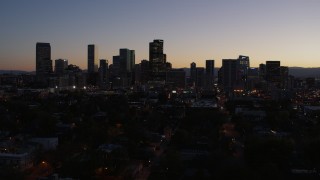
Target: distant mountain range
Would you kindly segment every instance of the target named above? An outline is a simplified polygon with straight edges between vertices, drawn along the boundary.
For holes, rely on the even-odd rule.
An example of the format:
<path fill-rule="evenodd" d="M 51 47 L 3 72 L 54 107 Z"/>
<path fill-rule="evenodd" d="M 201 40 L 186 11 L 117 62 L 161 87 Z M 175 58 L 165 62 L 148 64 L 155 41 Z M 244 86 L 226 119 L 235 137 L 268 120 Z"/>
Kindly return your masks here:
<path fill-rule="evenodd" d="M 23 74 L 33 74 L 34 72 L 25 71 L 19 70 L 0 70 L 0 74 L 12 74 L 16 75 Z"/>
<path fill-rule="evenodd" d="M 316 77 L 320 78 L 320 67 L 309 68 L 297 67 L 289 67 L 289 74 L 294 76 L 297 77 L 303 77 L 301 78 L 310 77 Z M 35 71 L 30 72 L 30 71 L 12 70 L 0 70 L 0 74 L 16 74 L 14 75 L 23 74 L 35 74 Z M 190 77 L 190 68 L 181 68 L 184 69 L 186 72 L 188 77 L 189 75 Z M 215 74 L 217 75 L 219 68 L 215 68 Z"/>
<path fill-rule="evenodd" d="M 320 67 L 309 68 L 293 67 L 289 67 L 289 74 L 294 76 L 297 77 L 316 77 L 320 78 Z"/>

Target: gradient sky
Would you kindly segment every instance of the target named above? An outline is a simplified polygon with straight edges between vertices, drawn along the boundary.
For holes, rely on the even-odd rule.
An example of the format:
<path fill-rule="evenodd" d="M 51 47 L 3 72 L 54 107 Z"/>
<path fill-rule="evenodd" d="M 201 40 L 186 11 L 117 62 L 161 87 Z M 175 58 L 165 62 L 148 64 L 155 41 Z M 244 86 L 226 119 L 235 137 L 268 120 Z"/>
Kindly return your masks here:
<path fill-rule="evenodd" d="M 250 55 L 251 66 L 255 67 L 267 60 L 281 60 L 281 65 L 288 66 L 313 67 L 320 67 L 320 0 L 314 0 L 165 0 L 2 0 L 0 4 L 0 69 L 13 70 L 35 70 L 35 52 L 36 42 L 51 42 L 52 54 L 52 59 L 63 58 L 69 60 L 69 64 L 75 64 L 86 70 L 87 45 L 93 43 L 99 47 L 99 58 L 104 58 L 112 62 L 112 56 L 117 55 L 120 48 L 127 48 L 136 50 L 136 63 L 148 58 L 149 43 L 155 39 L 164 39 L 164 51 L 167 55 L 168 61 L 172 63 L 173 67 L 189 67 L 191 62 L 196 62 L 199 67 L 204 65 L 205 59 L 214 59 L 216 67 L 221 67 L 221 59 L 236 58 L 240 55 Z"/>

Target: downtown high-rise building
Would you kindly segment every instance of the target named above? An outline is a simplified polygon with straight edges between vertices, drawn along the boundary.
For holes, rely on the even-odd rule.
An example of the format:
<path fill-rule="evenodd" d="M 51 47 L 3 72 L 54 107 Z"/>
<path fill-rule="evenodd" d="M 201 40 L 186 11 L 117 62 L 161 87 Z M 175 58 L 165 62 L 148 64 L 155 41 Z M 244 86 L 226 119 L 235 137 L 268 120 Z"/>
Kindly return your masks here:
<path fill-rule="evenodd" d="M 237 82 L 237 59 L 223 59 L 222 62 L 222 69 L 221 67 L 222 73 L 221 71 L 222 82 L 225 92 L 229 93 L 233 91 L 236 86 Z"/>
<path fill-rule="evenodd" d="M 205 86 L 205 68 L 203 67 L 197 67 L 196 70 L 196 76 L 195 87 L 199 89 L 204 88 Z"/>
<path fill-rule="evenodd" d="M 108 83 L 108 61 L 105 59 L 100 59 L 99 70 L 99 83 L 100 87 L 105 87 L 103 88 L 107 87 Z"/>
<path fill-rule="evenodd" d="M 167 68 L 166 63 L 166 56 L 163 52 L 163 40 L 157 39 L 152 42 L 149 43 L 149 58 L 151 75 L 151 79 L 154 81 L 165 81 L 166 77 L 166 72 Z"/>
<path fill-rule="evenodd" d="M 120 56 L 113 56 L 112 65 L 112 77 L 114 78 L 116 77 L 120 77 L 120 66 L 121 68 L 120 61 Z"/>
<path fill-rule="evenodd" d="M 136 51 L 125 48 L 123 48 L 119 50 L 119 55 L 117 56 L 113 56 L 112 76 L 113 85 L 116 87 L 117 86 L 121 87 L 128 86 L 134 83 L 134 78 L 133 80 L 134 74 L 135 54 L 135 52 Z"/>
<path fill-rule="evenodd" d="M 50 43 L 46 43 L 38 42 L 36 45 L 36 76 L 37 74 L 38 78 L 43 79 L 43 78 L 51 73 L 52 73 L 52 67 L 51 52 L 51 48 Z"/>
<path fill-rule="evenodd" d="M 130 72 L 134 71 L 135 63 L 135 50 L 130 50 L 130 65 L 129 63 L 130 68 Z"/>
<path fill-rule="evenodd" d="M 261 63 L 259 66 L 259 77 L 261 80 L 265 80 L 266 78 L 266 64 Z"/>
<path fill-rule="evenodd" d="M 63 75 L 68 67 L 68 60 L 66 59 L 56 59 L 55 62 L 55 66 L 54 70 L 55 69 L 54 71 L 56 75 Z"/>
<path fill-rule="evenodd" d="M 132 72 L 134 67 L 135 61 L 135 52 L 136 51 L 124 48 L 119 50 L 120 65 L 120 69 L 121 73 L 125 74 L 129 72 Z"/>
<path fill-rule="evenodd" d="M 193 61 L 190 65 L 190 86 L 193 87 L 194 87 L 196 83 L 196 78 L 197 76 L 196 71 L 197 73 L 196 68 L 196 63 L 194 62 Z"/>
<path fill-rule="evenodd" d="M 238 88 L 245 90 L 247 89 L 247 84 L 248 72 L 250 67 L 250 63 L 249 56 L 246 56 L 240 55 L 237 60 L 238 64 L 237 65 L 237 84 Z"/>
<path fill-rule="evenodd" d="M 206 79 L 205 77 L 206 81 L 206 87 L 207 89 L 211 89 L 213 87 L 214 83 L 214 68 L 215 68 L 214 64 L 214 60 L 206 60 L 206 69 L 205 67 L 206 74 L 205 72 Z"/>
<path fill-rule="evenodd" d="M 144 60 L 141 61 L 140 66 L 140 81 L 142 84 L 146 84 L 148 81 L 150 77 L 149 76 L 150 68 L 149 61 L 144 59 Z"/>
<path fill-rule="evenodd" d="M 280 82 L 280 77 L 281 73 L 280 68 L 280 61 L 266 61 L 266 78 L 267 82 Z"/>
<path fill-rule="evenodd" d="M 246 56 L 240 55 L 238 59 L 238 68 L 244 71 L 244 74 L 247 74 L 247 72 L 250 66 L 250 63 L 249 56 Z"/>
<path fill-rule="evenodd" d="M 88 47 L 88 57 L 87 61 L 88 65 L 87 70 L 89 74 L 92 73 L 97 72 L 97 64 L 98 52 L 97 47 L 93 44 L 89 44 Z"/>
<path fill-rule="evenodd" d="M 280 66 L 280 79 L 281 85 L 280 83 L 280 88 L 284 89 L 288 88 L 289 71 L 289 68 L 286 66 Z"/>

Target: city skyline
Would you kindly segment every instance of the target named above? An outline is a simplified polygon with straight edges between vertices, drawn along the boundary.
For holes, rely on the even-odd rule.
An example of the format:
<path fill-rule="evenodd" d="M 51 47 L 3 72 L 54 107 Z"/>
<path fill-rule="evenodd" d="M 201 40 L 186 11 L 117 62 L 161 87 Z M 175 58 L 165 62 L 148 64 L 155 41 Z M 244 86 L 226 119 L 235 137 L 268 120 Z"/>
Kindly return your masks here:
<path fill-rule="evenodd" d="M 0 69 L 7 70 L 20 70 L 35 71 L 36 54 L 34 48 L 35 42 L 46 42 L 51 44 L 51 60 L 60 59 L 68 59 L 69 63 L 78 65 L 83 69 L 87 69 L 87 44 L 96 44 L 99 48 L 99 54 L 98 59 L 106 59 L 112 62 L 112 57 L 116 55 L 119 49 L 126 48 L 135 50 L 136 58 L 136 63 L 148 58 L 148 43 L 154 39 L 161 39 L 165 41 L 164 51 L 167 55 L 167 60 L 175 68 L 189 67 L 191 62 L 196 62 L 198 67 L 205 67 L 205 60 L 214 59 L 216 63 L 215 67 L 221 67 L 223 59 L 230 59 L 235 58 L 239 55 L 245 55 L 250 57 L 250 66 L 255 67 L 269 60 L 279 60 L 283 66 L 320 67 L 320 54 L 317 49 L 317 44 L 320 40 L 318 34 L 320 27 L 317 23 L 320 13 L 317 8 L 320 3 L 314 0 L 304 1 L 293 1 L 283 0 L 279 1 L 257 2 L 248 0 L 239 2 L 235 1 L 222 2 L 214 1 L 180 1 L 170 2 L 142 1 L 136 2 L 124 1 L 120 2 L 104 1 L 64 1 L 46 2 L 34 0 L 26 2 L 4 2 L 0 9 L 1 18 L 3 23 L 0 32 L 2 39 L 0 43 Z"/>

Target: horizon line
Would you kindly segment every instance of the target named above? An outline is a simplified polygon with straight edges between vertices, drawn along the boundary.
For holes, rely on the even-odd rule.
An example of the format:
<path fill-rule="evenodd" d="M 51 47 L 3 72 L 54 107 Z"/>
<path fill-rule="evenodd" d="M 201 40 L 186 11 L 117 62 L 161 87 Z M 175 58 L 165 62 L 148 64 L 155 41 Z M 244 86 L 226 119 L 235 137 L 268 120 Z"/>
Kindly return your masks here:
<path fill-rule="evenodd" d="M 36 70 L 27 70 L 11 69 L 0 69 L 0 71 L 17 71 L 32 72 L 36 72 Z M 305 69 L 310 68 L 308 69 L 315 68 L 320 68 L 320 66 L 318 67 L 310 67 L 294 66 L 285 66 L 283 67 L 294 68 L 307 68 Z M 190 67 L 174 67 L 171 69 L 190 69 Z M 86 71 L 88 69 L 82 69 L 82 71 Z M 260 68 L 258 67 L 249 67 L 252 68 Z M 215 67 L 215 69 L 219 69 L 219 67 Z M 203 68 L 205 68 L 204 66 Z"/>

